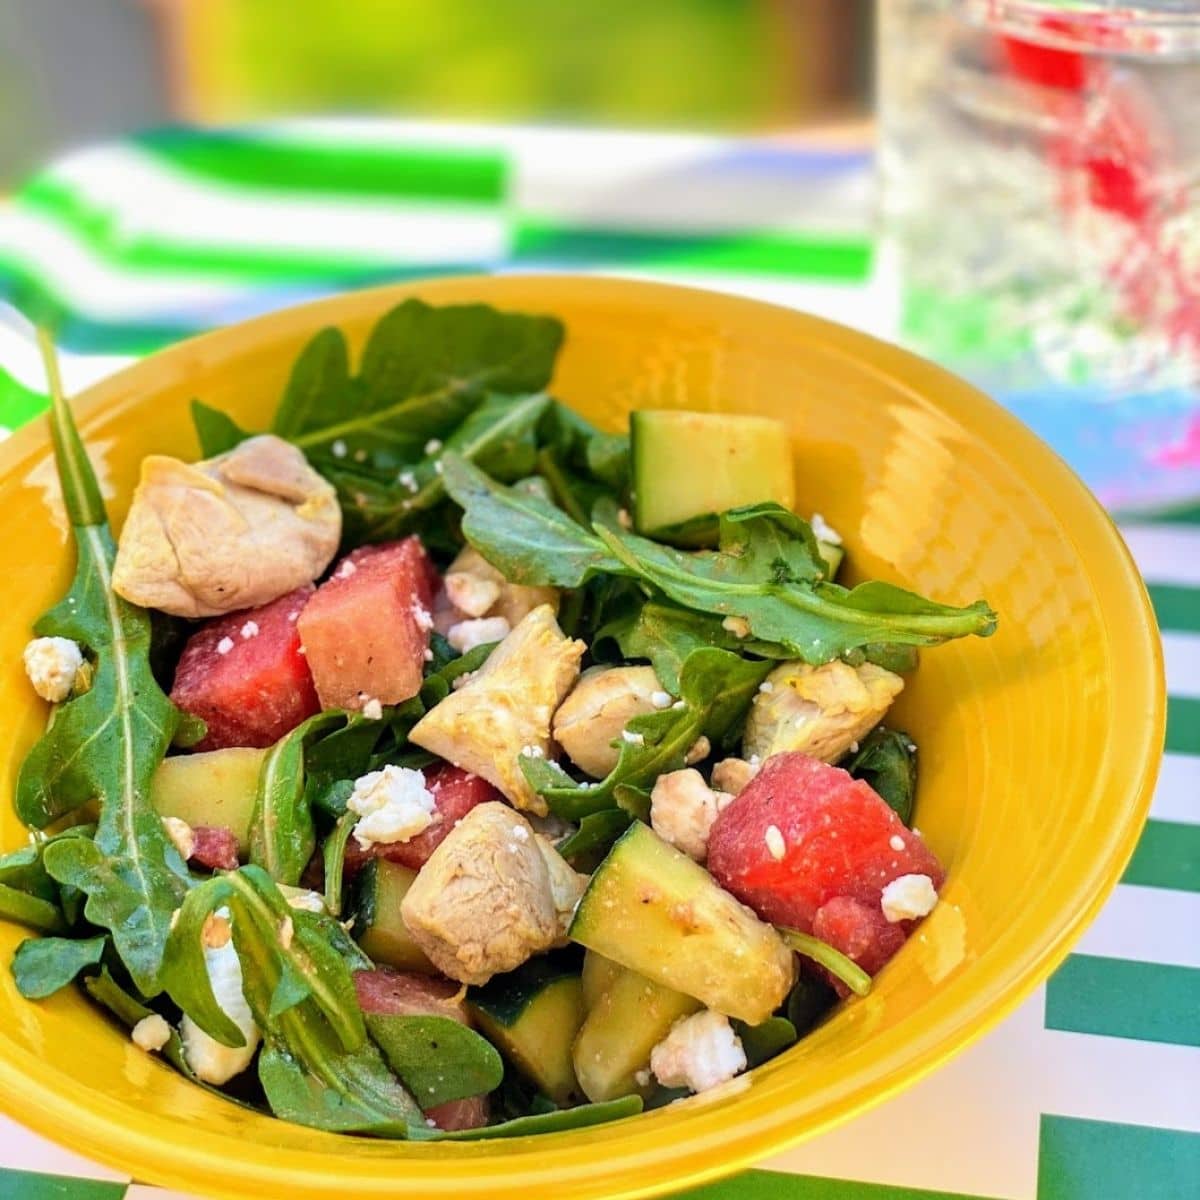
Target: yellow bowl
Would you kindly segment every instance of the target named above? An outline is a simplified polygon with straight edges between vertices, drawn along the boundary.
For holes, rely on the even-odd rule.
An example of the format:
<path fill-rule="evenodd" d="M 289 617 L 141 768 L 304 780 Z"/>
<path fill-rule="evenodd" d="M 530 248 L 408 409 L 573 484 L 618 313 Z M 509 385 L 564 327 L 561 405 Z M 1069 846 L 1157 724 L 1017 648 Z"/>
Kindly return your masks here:
<path fill-rule="evenodd" d="M 589 418 L 616 429 L 637 406 L 757 412 L 783 418 L 793 431 L 799 509 L 822 512 L 845 536 L 856 573 L 894 580 L 948 602 L 986 597 L 1002 616 L 997 635 L 929 650 L 898 707 L 898 721 L 918 739 L 922 772 L 916 821 L 949 870 L 944 900 L 863 1001 L 856 1001 L 786 1054 L 727 1087 L 650 1114 L 585 1131 L 493 1143 L 412 1145 L 319 1133 L 255 1115 L 197 1089 L 134 1045 L 71 990 L 37 1005 L 18 997 L 7 970 L 0 971 L 0 1105 L 34 1129 L 146 1180 L 218 1196 L 314 1198 L 354 1195 L 522 1200 L 551 1192 L 559 1199 L 640 1197 L 710 1180 L 841 1122 L 910 1084 L 982 1034 L 1017 1004 L 1063 957 L 1119 878 L 1145 817 L 1163 740 L 1164 706 L 1159 640 L 1142 583 L 1113 525 L 1069 469 L 1015 420 L 956 378 L 895 348 L 810 316 L 727 296 L 613 279 L 555 277 L 444 279 L 337 297 L 212 333 L 157 354 L 80 396 L 77 413 L 118 528 L 144 453 L 196 454 L 187 405 L 197 395 L 252 428 L 264 426 L 300 344 L 322 325 L 341 324 L 357 347 L 374 318 L 413 293 L 436 303 L 474 300 L 561 316 L 568 332 L 553 390 Z M 45 719 L 22 677 L 18 659 L 32 619 L 63 591 L 71 564 L 43 420 L 0 447 L 0 518 L 6 586 L 0 624 L 0 723 L 6 731 L 0 791 L 10 796 L 18 762 Z M 6 802 L 0 821 L 0 846 L 15 847 L 26 837 Z M 5 958 L 24 935 L 0 926 Z"/>

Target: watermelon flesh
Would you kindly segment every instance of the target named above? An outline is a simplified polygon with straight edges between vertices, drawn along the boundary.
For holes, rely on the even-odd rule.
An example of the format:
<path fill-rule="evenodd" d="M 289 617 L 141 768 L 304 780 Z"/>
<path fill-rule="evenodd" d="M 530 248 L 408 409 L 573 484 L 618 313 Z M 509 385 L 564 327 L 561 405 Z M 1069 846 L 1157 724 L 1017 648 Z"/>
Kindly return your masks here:
<path fill-rule="evenodd" d="M 208 733 L 194 748 L 203 751 L 234 747 L 266 748 L 320 709 L 318 698 L 301 646 L 298 625 L 299 616 L 315 589 L 306 585 L 266 605 L 209 620 L 189 638 L 177 667 L 170 698 L 183 711 L 204 719 Z"/>
<path fill-rule="evenodd" d="M 375 843 L 365 850 L 353 839 L 348 843 L 344 860 L 346 874 L 352 875 L 373 858 L 383 858 L 418 871 L 460 820 L 477 805 L 493 801 L 503 801 L 502 795 L 487 780 L 449 764 L 442 764 L 424 769 L 426 785 L 435 799 L 435 816 L 433 822 L 421 833 L 405 842 Z"/>
<path fill-rule="evenodd" d="M 382 705 L 395 705 L 414 696 L 421 686 L 432 623 L 431 611 L 438 576 L 417 536 L 405 540 L 360 548 L 344 558 L 307 604 L 299 620 L 299 633 L 322 707 L 358 711 L 374 699 Z"/>
<path fill-rule="evenodd" d="M 707 866 L 717 882 L 767 921 L 810 933 L 835 947 L 874 975 L 901 947 L 914 922 L 889 923 L 880 908 L 883 888 L 901 875 L 927 874 L 938 889 L 944 881 L 944 869 L 919 835 L 905 827 L 890 807 L 866 784 L 844 771 L 799 753 L 786 753 L 769 758 L 757 776 L 716 819 L 709 841 Z M 767 831 L 773 826 L 782 840 L 782 857 L 776 858 L 781 842 Z"/>
<path fill-rule="evenodd" d="M 194 846 L 189 862 L 213 870 L 236 870 L 239 866 L 237 837 L 231 829 L 223 826 L 198 826 L 193 828 Z"/>

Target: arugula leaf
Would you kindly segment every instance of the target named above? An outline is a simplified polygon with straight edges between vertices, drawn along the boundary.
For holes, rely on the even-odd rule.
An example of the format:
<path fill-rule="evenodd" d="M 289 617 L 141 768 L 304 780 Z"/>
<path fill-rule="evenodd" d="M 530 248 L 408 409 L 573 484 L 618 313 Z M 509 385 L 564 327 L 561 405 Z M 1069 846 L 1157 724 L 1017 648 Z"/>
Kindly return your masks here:
<path fill-rule="evenodd" d="M 18 991 L 27 999 L 41 999 L 51 995 L 67 985 L 83 970 L 100 962 L 108 939 L 104 934 L 93 938 L 77 940 L 58 937 L 47 937 L 25 940 L 17 948 L 12 963 L 12 971 Z"/>
<path fill-rule="evenodd" d="M 580 819 L 578 830 L 564 838 L 555 847 L 563 858 L 574 859 L 603 850 L 607 850 L 620 834 L 624 832 L 634 818 L 630 813 L 618 808 L 612 808 L 589 814 Z"/>
<path fill-rule="evenodd" d="M 323 858 L 325 882 L 324 891 L 324 901 L 329 912 L 336 916 L 341 914 L 342 906 L 342 894 L 346 847 L 357 820 L 357 814 L 346 811 L 338 819 L 333 831 L 326 840 L 323 849 Z"/>
<path fill-rule="evenodd" d="M 200 446 L 202 458 L 208 459 L 231 450 L 252 435 L 240 427 L 223 411 L 213 408 L 194 398 L 190 405 L 192 419 Z"/>
<path fill-rule="evenodd" d="M 788 1018 L 774 1016 L 753 1027 L 735 1019 L 732 1023 L 734 1030 L 741 1041 L 747 1060 L 748 1069 L 752 1069 L 773 1058 L 798 1041 L 797 1030 Z"/>
<path fill-rule="evenodd" d="M 47 901 L 53 904 L 60 900 L 60 889 L 45 869 L 44 856 L 46 847 L 56 841 L 74 837 L 92 838 L 95 833 L 95 825 L 75 825 L 49 838 L 36 834 L 37 840 L 0 857 L 0 885 Z"/>
<path fill-rule="evenodd" d="M 877 726 L 862 742 L 857 752 L 843 766 L 850 774 L 867 782 L 893 810 L 905 825 L 911 826 L 917 783 L 916 747 L 911 738 L 904 732 Z"/>
<path fill-rule="evenodd" d="M 337 330 L 326 330 L 313 339 L 298 360 L 274 423 L 274 430 L 321 460 L 332 457 L 335 442 L 341 457 L 361 455 L 374 466 L 387 471 L 418 456 L 428 439 L 447 436 L 488 391 L 515 394 L 539 392 L 549 381 L 564 332 L 555 318 L 501 312 L 484 305 L 434 307 L 410 298 L 380 319 L 369 336 L 357 378 L 350 378 L 344 337 Z"/>
<path fill-rule="evenodd" d="M 436 1016 L 366 1014 L 367 1029 L 387 1062 L 426 1110 L 441 1104 L 491 1092 L 500 1084 L 504 1071 L 502 1059 L 493 1046 L 476 1032 L 450 1018 Z"/>
<path fill-rule="evenodd" d="M 464 509 L 463 534 L 469 542 L 513 583 L 574 588 L 596 574 L 628 574 L 619 560 L 607 551 L 601 541 L 554 505 L 531 493 L 499 484 L 464 459 L 451 453 L 443 457 L 443 477 L 448 494 Z"/>
<path fill-rule="evenodd" d="M 257 782 L 255 806 L 251 822 L 250 862 L 262 867 L 278 882 L 291 886 L 297 884 L 315 849 L 316 837 L 312 814 L 305 792 L 305 745 L 331 726 L 344 724 L 347 715 L 337 710 L 326 710 L 309 718 L 276 742 L 264 757 Z"/>
<path fill-rule="evenodd" d="M 552 812 L 571 821 L 618 806 L 644 817 L 642 797 L 660 774 L 683 768 L 687 753 L 702 734 L 716 746 L 721 745 L 738 729 L 759 685 L 771 668 L 770 662 L 753 662 L 723 650 L 705 647 L 691 652 L 680 675 L 680 705 L 633 718 L 625 728 L 634 740 L 622 739 L 617 765 L 603 781 L 578 784 L 551 760 L 522 756 L 519 763 L 530 785 L 545 797 Z"/>
<path fill-rule="evenodd" d="M 838 997 L 832 986 L 825 980 L 812 973 L 801 972 L 789 996 L 786 1007 L 787 1018 L 800 1036 L 808 1032 L 837 1003 Z"/>
<path fill-rule="evenodd" d="M 939 604 L 885 582 L 868 582 L 850 590 L 822 580 L 823 569 L 808 524 L 775 505 L 757 505 L 721 514 L 720 550 L 688 552 L 667 547 L 622 529 L 596 524 L 596 533 L 611 553 L 632 573 L 687 608 L 745 620 L 756 638 L 779 644 L 795 657 L 816 666 L 869 643 L 887 642 L 926 646 L 969 634 L 988 636 L 995 630 L 996 616 L 983 600 L 961 609 Z"/>
<path fill-rule="evenodd" d="M 58 707 L 52 724 L 26 757 L 19 772 L 16 800 L 17 813 L 26 824 L 40 829 L 91 800 L 101 802 L 95 842 L 79 837 L 54 842 L 43 852 L 46 871 L 58 881 L 87 893 L 86 914 L 91 923 L 113 930 L 115 946 L 139 989 L 148 996 L 158 992 L 158 972 L 170 916 L 188 887 L 186 867 L 166 835 L 150 800 L 150 782 L 179 725 L 179 712 L 154 681 L 149 662 L 151 627 L 147 613 L 117 596 L 111 586 L 115 549 L 98 486 L 62 391 L 52 343 L 44 332 L 39 335 L 51 392 L 51 428 L 64 502 L 78 551 L 75 577 L 67 597 L 36 622 L 37 634 L 72 638 L 81 644 L 95 662 L 91 688 Z"/>
<path fill-rule="evenodd" d="M 651 600 L 609 621 L 598 630 L 593 640 L 593 651 L 598 643 L 608 638 L 615 641 L 624 659 L 649 658 L 663 687 L 674 695 L 678 693 L 680 672 L 690 652 L 703 647 L 713 647 L 775 659 L 787 659 L 793 656 L 781 645 L 752 638 L 742 639 L 723 627 L 719 617 L 697 612 L 657 600 Z"/>
<path fill-rule="evenodd" d="M 576 1107 L 518 1117 L 499 1124 L 472 1129 L 449 1132 L 414 1128 L 410 1136 L 415 1140 L 472 1141 L 493 1138 L 519 1137 L 584 1128 L 637 1115 L 643 1111 L 643 1102 L 639 1096 L 633 1095 L 608 1101 L 580 1105 Z"/>
<path fill-rule="evenodd" d="M 344 513 L 346 543 L 395 539 L 417 528 L 430 512 L 446 499 L 446 488 L 441 474 L 443 453 L 450 452 L 480 463 L 493 475 L 516 479 L 531 468 L 536 457 L 534 431 L 550 400 L 543 394 L 524 396 L 488 395 L 446 439 L 444 447 L 426 455 L 402 475 L 405 483 L 391 470 L 384 479 L 356 467 L 322 466 L 323 473 L 337 487 Z"/>
<path fill-rule="evenodd" d="M 67 924 L 59 907 L 54 901 L 41 898 L 5 884 L 0 884 L 0 918 L 48 934 L 66 932 Z"/>

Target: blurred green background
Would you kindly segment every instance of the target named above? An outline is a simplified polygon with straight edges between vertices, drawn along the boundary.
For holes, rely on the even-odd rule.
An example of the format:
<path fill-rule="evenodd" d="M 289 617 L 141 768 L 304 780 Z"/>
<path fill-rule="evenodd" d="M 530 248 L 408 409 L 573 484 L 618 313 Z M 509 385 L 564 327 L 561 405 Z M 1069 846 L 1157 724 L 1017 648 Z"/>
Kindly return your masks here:
<path fill-rule="evenodd" d="M 609 0 L 581 4 L 562 0 L 0 0 L 0 185 L 62 148 L 164 120 L 228 121 L 281 114 L 364 113 L 491 121 L 575 122 L 633 127 L 744 130 L 786 127 L 862 114 L 869 88 L 870 0 Z"/>

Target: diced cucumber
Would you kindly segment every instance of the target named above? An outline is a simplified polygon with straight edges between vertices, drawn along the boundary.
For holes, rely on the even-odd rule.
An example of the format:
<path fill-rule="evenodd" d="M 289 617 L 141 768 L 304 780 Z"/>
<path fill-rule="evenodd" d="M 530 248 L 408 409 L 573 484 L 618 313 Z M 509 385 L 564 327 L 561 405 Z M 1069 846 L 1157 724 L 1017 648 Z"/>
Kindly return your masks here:
<path fill-rule="evenodd" d="M 353 931 L 363 951 L 376 963 L 398 969 L 428 974 L 436 973 L 436 969 L 413 939 L 401 917 L 401 905 L 417 874 L 411 869 L 383 859 L 374 859 L 366 865 L 355 882 L 354 919 Z"/>
<path fill-rule="evenodd" d="M 554 958 L 534 958 L 521 967 L 468 992 L 467 1005 L 476 1025 L 514 1067 L 559 1106 L 578 1103 L 583 1097 L 573 1068 L 571 1050 L 583 1019 L 582 983 L 579 972 L 561 965 Z"/>
<path fill-rule="evenodd" d="M 609 985 L 624 969 L 610 959 L 589 950 L 585 954 L 582 971 L 582 994 L 585 1011 L 590 1011 L 595 1005 Z"/>
<path fill-rule="evenodd" d="M 240 855 L 248 854 L 251 822 L 255 805 L 258 775 L 267 750 L 247 748 L 227 748 L 169 757 L 158 766 L 151 785 L 151 801 L 159 815 L 180 818 L 192 826 L 215 826 L 229 828 L 237 838 Z"/>
<path fill-rule="evenodd" d="M 640 1082 L 636 1075 L 647 1070 L 652 1050 L 667 1034 L 676 1020 L 700 1010 L 702 1004 L 692 997 L 662 986 L 636 972 L 618 967 L 617 972 L 586 1017 L 574 1046 L 573 1059 L 577 1078 L 586 1096 L 593 1101 L 607 1100 L 630 1094 L 649 1095 L 654 1086 L 649 1077 Z"/>
<path fill-rule="evenodd" d="M 774 929 L 718 886 L 705 869 L 661 839 L 646 825 L 636 820 L 597 868 L 577 908 L 569 933 L 570 938 L 663 986 L 693 996 L 709 1008 L 754 1025 L 766 1020 L 782 1003 L 794 980 L 794 957 Z"/>
<path fill-rule="evenodd" d="M 742 505 L 774 500 L 790 510 L 795 500 L 790 438 L 782 421 L 743 414 L 645 410 L 631 414 L 631 433 L 636 529 L 653 537 L 658 530 Z M 700 536 L 704 530 L 701 524 L 685 535 Z"/>

